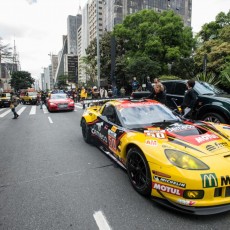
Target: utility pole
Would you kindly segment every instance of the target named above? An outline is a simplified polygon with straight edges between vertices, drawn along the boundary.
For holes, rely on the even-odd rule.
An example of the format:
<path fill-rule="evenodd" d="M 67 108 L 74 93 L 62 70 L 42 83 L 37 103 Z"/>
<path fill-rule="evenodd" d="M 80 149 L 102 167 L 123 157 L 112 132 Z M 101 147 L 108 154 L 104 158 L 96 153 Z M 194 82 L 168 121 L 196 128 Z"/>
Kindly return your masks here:
<path fill-rule="evenodd" d="M 97 44 L 97 76 L 98 90 L 100 87 L 100 54 L 99 39 L 99 0 L 96 0 L 96 22 L 97 20 L 96 24 L 97 30 L 96 36 Z"/>

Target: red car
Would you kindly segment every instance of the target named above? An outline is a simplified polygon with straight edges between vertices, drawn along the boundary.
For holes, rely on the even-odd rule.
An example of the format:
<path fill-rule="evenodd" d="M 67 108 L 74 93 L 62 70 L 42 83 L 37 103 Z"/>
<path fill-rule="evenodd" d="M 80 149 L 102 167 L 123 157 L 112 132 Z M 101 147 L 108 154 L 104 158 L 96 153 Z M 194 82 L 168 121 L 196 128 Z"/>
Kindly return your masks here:
<path fill-rule="evenodd" d="M 51 94 L 49 97 L 48 101 L 47 99 L 47 107 L 50 112 L 53 111 L 59 111 L 63 110 L 64 111 L 69 110 L 73 111 L 75 107 L 75 105 L 73 99 L 69 98 L 67 94 Z"/>

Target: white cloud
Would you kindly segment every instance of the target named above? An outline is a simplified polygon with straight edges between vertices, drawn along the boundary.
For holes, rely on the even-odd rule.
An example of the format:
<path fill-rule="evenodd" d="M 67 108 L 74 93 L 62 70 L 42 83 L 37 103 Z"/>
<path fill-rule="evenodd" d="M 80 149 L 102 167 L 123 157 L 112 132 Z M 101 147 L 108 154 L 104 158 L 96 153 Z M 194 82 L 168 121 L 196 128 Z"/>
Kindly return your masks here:
<path fill-rule="evenodd" d="M 37 2 L 37 0 L 25 0 L 30 4 L 32 4 Z"/>

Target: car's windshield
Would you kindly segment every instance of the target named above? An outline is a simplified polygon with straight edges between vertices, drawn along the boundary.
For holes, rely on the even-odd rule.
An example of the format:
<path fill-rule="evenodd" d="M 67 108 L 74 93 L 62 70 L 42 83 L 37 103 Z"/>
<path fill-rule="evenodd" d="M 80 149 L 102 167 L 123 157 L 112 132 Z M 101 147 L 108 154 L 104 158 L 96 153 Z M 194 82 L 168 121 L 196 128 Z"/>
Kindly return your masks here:
<path fill-rule="evenodd" d="M 50 98 L 53 99 L 66 99 L 67 97 L 67 95 L 65 94 L 51 94 Z"/>
<path fill-rule="evenodd" d="M 28 92 L 28 95 L 31 96 L 37 96 L 37 92 Z"/>
<path fill-rule="evenodd" d="M 221 94 L 225 94 L 227 92 L 225 92 L 217 87 L 217 86 L 212 85 L 206 82 L 198 82 L 196 81 L 194 89 L 200 94 L 205 95 Z"/>
<path fill-rule="evenodd" d="M 10 97 L 11 96 L 10 93 L 5 93 L 1 94 L 1 97 Z"/>
<path fill-rule="evenodd" d="M 178 121 L 179 118 L 172 113 L 172 111 L 165 106 L 160 104 L 144 104 L 142 105 L 122 108 L 119 112 L 120 112 L 121 118 L 125 125 L 134 127 L 136 126 L 145 125 L 162 122 L 169 121 Z"/>

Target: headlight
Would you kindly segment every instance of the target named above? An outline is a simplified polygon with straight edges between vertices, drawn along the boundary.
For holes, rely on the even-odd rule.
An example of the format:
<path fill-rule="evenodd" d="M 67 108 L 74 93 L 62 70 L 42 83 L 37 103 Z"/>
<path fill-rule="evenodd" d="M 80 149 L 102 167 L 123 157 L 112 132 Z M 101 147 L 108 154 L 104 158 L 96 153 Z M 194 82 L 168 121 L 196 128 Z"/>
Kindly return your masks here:
<path fill-rule="evenodd" d="M 74 105 L 74 102 L 71 102 L 68 104 L 73 105 Z"/>
<path fill-rule="evenodd" d="M 56 104 L 51 102 L 50 105 L 51 106 L 58 106 Z"/>
<path fill-rule="evenodd" d="M 179 151 L 171 149 L 167 149 L 166 148 L 165 153 L 169 161 L 174 165 L 180 168 L 188 170 L 208 170 L 209 168 L 207 165 L 200 160 L 186 153 Z"/>

